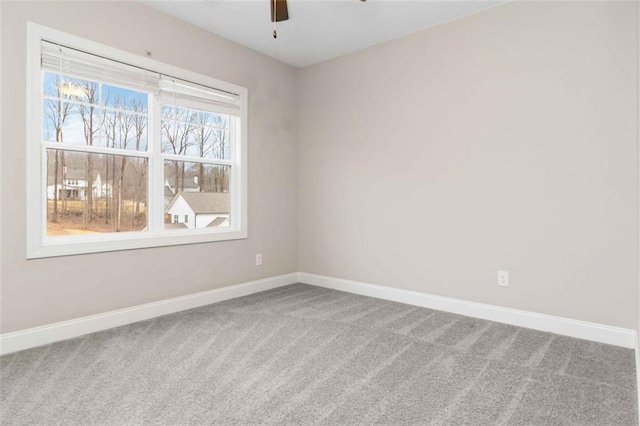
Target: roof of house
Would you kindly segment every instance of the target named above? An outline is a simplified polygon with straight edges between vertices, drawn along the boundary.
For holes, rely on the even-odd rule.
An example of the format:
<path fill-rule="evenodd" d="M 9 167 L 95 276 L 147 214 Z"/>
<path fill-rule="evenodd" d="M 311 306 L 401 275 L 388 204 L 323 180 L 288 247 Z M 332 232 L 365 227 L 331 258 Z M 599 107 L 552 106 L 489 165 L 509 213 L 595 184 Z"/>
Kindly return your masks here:
<path fill-rule="evenodd" d="M 217 217 L 206 227 L 218 227 L 227 220 L 227 217 Z"/>
<path fill-rule="evenodd" d="M 170 210 L 173 205 L 179 197 L 182 197 L 196 214 L 211 214 L 215 213 L 222 214 L 228 214 L 230 202 L 229 197 L 229 193 L 195 192 L 179 192 L 166 210 Z"/>
<path fill-rule="evenodd" d="M 85 180 L 87 175 L 86 171 L 87 170 L 83 168 L 75 169 L 70 169 L 68 168 L 65 175 L 66 179 L 70 179 Z M 95 180 L 99 176 L 99 172 L 95 170 L 94 169 L 92 174 L 93 174 Z"/>
<path fill-rule="evenodd" d="M 188 228 L 186 224 L 182 223 L 165 223 L 164 225 L 164 229 L 186 229 Z"/>
<path fill-rule="evenodd" d="M 190 177 L 186 176 L 185 175 L 182 188 L 199 188 L 198 183 L 197 185 L 194 181 L 194 177 Z M 175 177 L 168 177 L 166 180 L 172 188 L 176 188 L 176 181 Z"/>

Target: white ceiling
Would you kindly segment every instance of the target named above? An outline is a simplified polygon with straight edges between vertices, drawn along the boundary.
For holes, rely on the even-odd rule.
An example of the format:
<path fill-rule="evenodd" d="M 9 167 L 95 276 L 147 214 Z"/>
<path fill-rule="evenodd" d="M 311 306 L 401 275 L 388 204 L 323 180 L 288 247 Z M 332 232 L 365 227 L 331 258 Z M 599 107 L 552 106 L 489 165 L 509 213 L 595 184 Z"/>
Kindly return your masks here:
<path fill-rule="evenodd" d="M 272 36 L 273 25 L 270 21 L 270 0 L 191 0 L 171 1 L 143 0 L 144 3 L 156 9 L 297 67 L 303 67 L 408 34 L 506 2 L 506 0 L 478 0 L 466 1 L 444 0 L 437 1 L 421 0 L 369 0 L 364 3 L 358 0 L 288 0 L 290 20 L 277 24 L 278 38 L 274 40 Z"/>

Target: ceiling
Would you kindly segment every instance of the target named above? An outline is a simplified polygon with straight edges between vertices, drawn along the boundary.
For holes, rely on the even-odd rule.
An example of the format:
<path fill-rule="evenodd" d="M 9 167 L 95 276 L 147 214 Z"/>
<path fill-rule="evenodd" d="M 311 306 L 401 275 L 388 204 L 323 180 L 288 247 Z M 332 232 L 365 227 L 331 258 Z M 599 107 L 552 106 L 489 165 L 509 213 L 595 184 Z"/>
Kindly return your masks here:
<path fill-rule="evenodd" d="M 414 32 L 506 2 L 505 0 L 481 0 L 465 1 L 443 0 L 438 1 L 418 0 L 370 0 L 363 2 L 356 0 L 288 0 L 290 20 L 277 24 L 278 39 L 272 37 L 273 25 L 270 21 L 270 0 L 201 0 L 163 1 L 143 0 L 149 6 L 296 67 L 304 67 Z"/>

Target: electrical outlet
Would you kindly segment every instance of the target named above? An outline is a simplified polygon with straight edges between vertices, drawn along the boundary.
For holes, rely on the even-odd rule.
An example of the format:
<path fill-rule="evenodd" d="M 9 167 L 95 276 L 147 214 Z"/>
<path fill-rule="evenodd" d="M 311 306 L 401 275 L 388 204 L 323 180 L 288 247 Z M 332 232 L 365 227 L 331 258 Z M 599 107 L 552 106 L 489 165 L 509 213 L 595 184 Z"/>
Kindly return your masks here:
<path fill-rule="evenodd" d="M 255 262 L 256 266 L 258 266 L 262 265 L 262 254 L 256 254 L 256 258 Z"/>
<path fill-rule="evenodd" d="M 508 271 L 498 271 L 498 286 L 508 287 L 509 285 L 509 275 Z"/>

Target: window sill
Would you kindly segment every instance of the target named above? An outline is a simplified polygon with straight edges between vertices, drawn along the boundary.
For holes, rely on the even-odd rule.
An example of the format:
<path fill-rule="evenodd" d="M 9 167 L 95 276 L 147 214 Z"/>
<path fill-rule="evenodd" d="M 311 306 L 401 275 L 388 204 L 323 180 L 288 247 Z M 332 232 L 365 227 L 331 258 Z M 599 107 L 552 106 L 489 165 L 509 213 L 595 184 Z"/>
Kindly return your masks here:
<path fill-rule="evenodd" d="M 97 234 L 88 240 L 87 236 L 77 237 L 72 236 L 66 237 L 56 237 L 55 240 L 46 241 L 36 246 L 28 247 L 27 254 L 27 259 L 33 259 L 106 252 L 170 246 L 247 239 L 247 230 L 227 230 L 223 231 L 217 230 L 205 231 L 177 230 L 175 231 L 153 234 L 149 232 L 127 232 L 111 234 Z"/>

